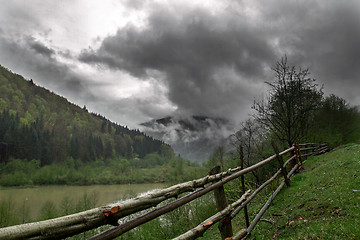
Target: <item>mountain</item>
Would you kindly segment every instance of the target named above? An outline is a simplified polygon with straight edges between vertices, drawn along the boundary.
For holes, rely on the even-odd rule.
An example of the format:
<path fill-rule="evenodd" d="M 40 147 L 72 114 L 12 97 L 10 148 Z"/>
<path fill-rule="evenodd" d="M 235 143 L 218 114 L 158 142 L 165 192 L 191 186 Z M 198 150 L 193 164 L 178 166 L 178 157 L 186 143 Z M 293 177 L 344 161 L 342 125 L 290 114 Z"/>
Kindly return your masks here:
<path fill-rule="evenodd" d="M 203 116 L 192 116 L 188 117 L 182 116 L 170 116 L 163 118 L 149 121 L 141 124 L 141 130 L 147 134 L 172 146 L 176 154 L 179 154 L 185 158 L 195 162 L 202 162 L 208 160 L 210 155 L 216 147 L 221 146 L 227 143 L 229 135 L 234 132 L 235 126 L 231 121 L 224 118 L 215 118 Z"/>
<path fill-rule="evenodd" d="M 5 68 L 0 65 L 0 163 L 9 161 L 10 157 L 30 160 L 35 159 L 40 160 L 42 166 L 65 161 L 69 158 L 78 159 L 84 162 L 103 160 L 117 155 L 129 159 L 137 157 L 141 158 L 150 153 L 166 151 L 172 151 L 170 147 L 163 142 L 152 138 L 137 130 L 131 130 L 126 127 L 114 123 L 99 114 L 89 113 L 85 106 L 82 108 L 69 102 L 64 98 L 34 84 L 33 80 L 29 81 Z"/>

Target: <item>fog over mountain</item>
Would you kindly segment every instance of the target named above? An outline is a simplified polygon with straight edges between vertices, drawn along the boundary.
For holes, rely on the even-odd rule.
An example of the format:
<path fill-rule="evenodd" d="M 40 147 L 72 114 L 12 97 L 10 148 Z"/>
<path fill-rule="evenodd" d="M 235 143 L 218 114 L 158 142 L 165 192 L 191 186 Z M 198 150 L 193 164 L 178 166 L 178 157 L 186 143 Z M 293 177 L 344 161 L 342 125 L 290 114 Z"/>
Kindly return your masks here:
<path fill-rule="evenodd" d="M 171 145 L 175 152 L 183 157 L 196 162 L 202 162 L 207 160 L 215 147 L 225 145 L 230 134 L 234 133 L 235 124 L 229 120 L 224 118 L 214 118 L 203 116 L 191 116 L 189 117 L 177 115 L 154 120 L 141 124 L 141 130 L 153 137 L 162 140 Z"/>

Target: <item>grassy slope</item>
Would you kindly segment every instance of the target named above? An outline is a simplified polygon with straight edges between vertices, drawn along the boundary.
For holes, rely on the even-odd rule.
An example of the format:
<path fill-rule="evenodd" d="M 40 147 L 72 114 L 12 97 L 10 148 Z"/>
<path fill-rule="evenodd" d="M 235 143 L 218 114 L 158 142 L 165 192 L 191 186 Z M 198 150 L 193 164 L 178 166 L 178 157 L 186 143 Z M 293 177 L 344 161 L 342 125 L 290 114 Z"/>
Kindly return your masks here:
<path fill-rule="evenodd" d="M 258 224 L 253 232 L 252 237 L 256 237 L 256 239 L 360 239 L 360 192 L 355 190 L 360 190 L 360 145 L 353 145 L 344 147 L 326 154 L 310 158 L 305 163 L 305 170 L 291 179 L 291 187 L 282 190 L 263 217 L 264 218 L 275 222 L 273 224 L 263 221 Z"/>
<path fill-rule="evenodd" d="M 304 164 L 305 170 L 291 178 L 291 188 L 284 187 L 262 218 L 273 221 L 273 225 L 262 220 L 258 223 L 249 239 L 263 240 L 268 239 L 355 239 L 360 239 L 360 193 L 352 190 L 360 190 L 360 145 L 352 145 L 332 152 L 308 159 Z M 187 221 L 183 222 L 179 219 L 187 218 L 187 211 L 180 207 L 182 214 L 176 217 L 178 224 L 163 228 L 158 226 L 159 222 L 151 222 L 145 225 L 138 230 L 139 235 L 129 235 L 119 239 L 132 239 L 136 236 L 139 239 L 168 239 L 183 233 L 213 214 L 214 208 L 203 203 L 200 206 L 207 206 L 199 211 L 205 215 L 195 221 Z M 249 205 L 250 220 L 252 220 L 271 194 L 271 189 L 275 189 L 280 182 L 279 180 L 268 188 L 265 193 L 261 192 L 259 197 Z M 220 235 L 216 225 L 207 230 L 201 239 L 206 240 L 220 239 Z M 234 232 L 244 228 L 243 214 L 241 212 L 233 221 Z M 137 233 L 133 231 L 131 234 Z"/>

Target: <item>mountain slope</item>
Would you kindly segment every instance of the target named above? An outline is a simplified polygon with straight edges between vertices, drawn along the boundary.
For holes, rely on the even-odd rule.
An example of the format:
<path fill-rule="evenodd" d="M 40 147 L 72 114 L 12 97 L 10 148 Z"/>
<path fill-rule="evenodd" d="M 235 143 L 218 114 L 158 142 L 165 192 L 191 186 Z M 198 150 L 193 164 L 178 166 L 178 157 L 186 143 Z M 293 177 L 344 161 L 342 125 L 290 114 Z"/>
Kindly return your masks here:
<path fill-rule="evenodd" d="M 130 130 L 126 127 L 116 124 L 97 114 L 90 114 L 85 107 L 81 108 L 69 102 L 64 98 L 34 84 L 32 80 L 28 81 L 21 76 L 13 73 L 0 65 L 0 162 L 7 162 L 10 157 L 29 160 L 34 159 L 41 160 L 41 166 L 57 162 L 63 162 L 69 157 L 87 162 L 109 158 L 113 156 L 122 156 L 128 158 L 137 156 L 141 158 L 150 153 L 171 150 L 169 146 L 160 141 L 145 135 L 139 131 Z"/>

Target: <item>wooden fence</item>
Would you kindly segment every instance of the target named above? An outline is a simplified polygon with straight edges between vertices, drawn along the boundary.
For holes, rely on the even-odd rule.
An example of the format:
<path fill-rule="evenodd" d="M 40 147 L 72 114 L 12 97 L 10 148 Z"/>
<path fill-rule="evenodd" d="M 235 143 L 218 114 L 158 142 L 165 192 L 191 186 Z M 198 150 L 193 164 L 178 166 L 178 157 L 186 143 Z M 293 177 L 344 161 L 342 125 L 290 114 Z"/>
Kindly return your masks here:
<path fill-rule="evenodd" d="M 90 238 L 91 239 L 112 239 L 123 234 L 132 229 L 179 207 L 214 190 L 218 212 L 214 215 L 205 220 L 196 227 L 173 239 L 180 240 L 195 239 L 201 236 L 205 231 L 219 222 L 218 227 L 221 233 L 222 239 L 242 239 L 248 236 L 254 228 L 275 197 L 285 185 L 290 186 L 290 182 L 289 178 L 298 170 L 302 167 L 303 160 L 308 156 L 321 154 L 329 150 L 327 144 L 318 144 L 314 143 L 297 144 L 279 153 L 277 147 L 273 144 L 275 154 L 249 167 L 245 168 L 241 166 L 223 172 L 219 172 L 219 168 L 213 168 L 214 172 L 202 178 L 175 185 L 168 188 L 148 193 L 148 194 L 109 205 L 92 209 L 78 213 L 53 219 L 3 228 L 0 228 L 0 239 L 59 239 L 69 237 L 105 225 L 114 225 L 109 229 Z M 272 161 L 277 161 L 280 167 L 276 173 L 255 190 L 249 190 L 245 191 L 244 179 L 244 175 Z M 247 204 L 251 202 L 257 194 L 269 184 L 275 180 L 280 174 L 284 179 L 278 187 L 273 193 L 254 219 L 250 223 L 247 212 Z M 240 199 L 228 205 L 225 195 L 223 185 L 241 176 L 243 193 Z M 233 229 L 230 221 L 242 210 L 244 211 L 246 228 L 233 234 Z M 176 198 L 176 200 L 119 224 L 118 220 L 130 215 L 155 206 L 164 201 L 172 198 Z M 184 193 L 190 193 L 179 198 L 178 196 Z M 283 156 L 289 156 L 284 163 Z"/>

